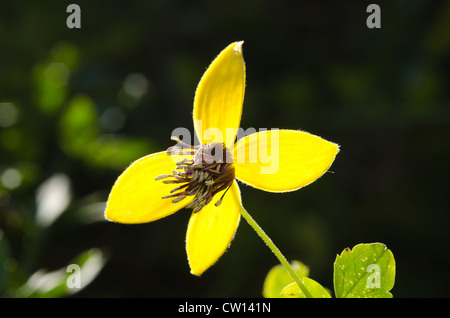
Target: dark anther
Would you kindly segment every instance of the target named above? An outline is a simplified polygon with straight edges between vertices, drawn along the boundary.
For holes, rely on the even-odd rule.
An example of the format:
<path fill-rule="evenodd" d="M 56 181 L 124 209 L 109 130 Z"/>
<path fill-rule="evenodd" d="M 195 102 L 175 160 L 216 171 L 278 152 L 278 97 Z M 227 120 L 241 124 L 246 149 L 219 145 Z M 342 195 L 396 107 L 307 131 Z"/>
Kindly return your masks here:
<path fill-rule="evenodd" d="M 183 155 L 192 156 L 192 159 L 186 158 L 181 161 L 176 163 L 176 169 L 172 171 L 172 174 L 166 174 L 155 177 L 155 180 L 170 179 L 162 181 L 167 184 L 178 184 L 178 186 L 170 191 L 171 194 L 162 198 L 173 198 L 172 203 L 180 202 L 189 196 L 193 196 L 192 201 L 185 207 L 192 208 L 194 213 L 198 212 L 205 206 L 211 202 L 215 194 L 224 191 L 220 199 L 216 201 L 215 206 L 219 206 L 224 196 L 232 184 L 235 177 L 235 170 L 232 161 L 232 155 L 223 143 L 210 143 L 197 146 L 191 146 L 184 143 L 177 137 L 172 137 L 172 140 L 177 141 L 178 145 L 167 149 L 167 155 Z"/>

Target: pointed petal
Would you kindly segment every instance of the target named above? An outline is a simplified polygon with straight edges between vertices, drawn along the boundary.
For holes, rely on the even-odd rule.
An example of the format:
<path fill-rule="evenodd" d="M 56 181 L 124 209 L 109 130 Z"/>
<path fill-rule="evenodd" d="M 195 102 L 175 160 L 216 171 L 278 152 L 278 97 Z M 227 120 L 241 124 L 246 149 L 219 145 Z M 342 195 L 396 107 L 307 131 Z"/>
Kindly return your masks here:
<path fill-rule="evenodd" d="M 218 193 L 209 204 L 205 206 L 202 210 L 196 213 L 192 213 L 187 230 L 186 245 L 187 252 L 192 274 L 199 276 L 219 259 L 229 246 L 234 236 L 240 220 L 240 213 L 241 201 L 239 188 L 235 180 L 234 183 L 225 195 L 221 204 L 217 208 L 214 203 L 220 198 L 223 193 Z"/>
<path fill-rule="evenodd" d="M 224 49 L 212 63 L 204 74 L 197 88 L 194 103 L 193 117 L 195 130 L 199 141 L 203 144 L 214 140 L 217 142 L 225 142 L 227 146 L 231 146 L 235 141 L 236 131 L 240 124 L 245 88 L 245 64 L 243 59 L 242 46 L 243 42 L 234 42 Z"/>
<path fill-rule="evenodd" d="M 283 192 L 296 190 L 313 182 L 329 169 L 339 150 L 339 146 L 314 135 L 302 131 L 288 130 L 270 130 L 256 133 L 241 139 L 236 143 L 234 150 L 234 161 L 236 178 L 256 188 L 272 192 Z"/>
<path fill-rule="evenodd" d="M 110 220 L 121 223 L 144 223 L 156 220 L 176 212 L 190 202 L 191 198 L 187 198 L 178 203 L 172 203 L 173 198 L 162 199 L 162 197 L 170 194 L 170 190 L 176 187 L 176 184 L 164 184 L 161 180 L 155 181 L 155 177 L 164 174 L 170 174 L 176 167 L 175 161 L 180 161 L 185 157 L 179 156 L 168 156 L 165 151 L 146 156 L 134 162 L 119 176 L 112 189 L 109 196 L 105 212 L 105 217 Z"/>

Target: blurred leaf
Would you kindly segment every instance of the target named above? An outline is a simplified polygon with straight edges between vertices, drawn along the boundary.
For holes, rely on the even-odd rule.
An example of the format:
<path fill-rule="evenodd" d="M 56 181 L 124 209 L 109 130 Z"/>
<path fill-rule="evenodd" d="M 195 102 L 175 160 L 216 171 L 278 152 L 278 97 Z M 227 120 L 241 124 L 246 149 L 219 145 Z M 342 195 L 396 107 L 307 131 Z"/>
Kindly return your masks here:
<path fill-rule="evenodd" d="M 38 142 L 36 142 L 38 138 L 36 131 L 34 131 L 28 127 L 24 128 L 23 126 L 19 125 L 12 126 L 0 129 L 0 146 L 2 149 L 2 160 L 4 158 L 3 155 L 7 155 L 3 151 L 3 149 L 15 156 L 20 160 L 34 160 L 39 152 L 40 150 L 40 146 Z"/>
<path fill-rule="evenodd" d="M 77 292 L 84 288 L 92 282 L 97 276 L 102 269 L 105 264 L 107 259 L 105 255 L 101 250 L 96 248 L 92 248 L 81 253 L 77 258 L 73 260 L 72 264 L 80 266 L 81 271 L 80 272 L 81 284 L 80 288 L 69 288 L 69 293 L 72 294 Z M 68 273 L 69 268 L 65 269 Z"/>
<path fill-rule="evenodd" d="M 276 265 L 270 270 L 265 279 L 263 287 L 263 296 L 266 298 L 276 298 L 283 297 L 281 294 L 283 289 L 288 285 L 294 282 L 294 281 L 285 268 L 281 265 Z M 291 265 L 293 269 L 297 274 L 300 278 L 309 276 L 309 268 L 305 265 L 299 261 L 292 261 Z"/>
<path fill-rule="evenodd" d="M 37 223 L 43 226 L 48 226 L 64 212 L 68 206 L 71 200 L 70 179 L 64 174 L 55 174 L 40 185 L 36 192 L 36 202 L 37 206 L 36 219 Z"/>
<path fill-rule="evenodd" d="M 18 297 L 49 298 L 64 297 L 80 291 L 92 282 L 104 266 L 106 260 L 102 251 L 98 249 L 91 249 L 83 252 L 68 264 L 67 268 L 62 268 L 54 271 L 48 272 L 42 269 L 37 270 L 18 291 Z M 80 283 L 78 286 L 72 284 L 74 280 Z"/>
<path fill-rule="evenodd" d="M 300 278 L 303 283 L 313 298 L 331 298 L 331 297 L 327 290 L 321 285 L 315 281 L 307 277 Z M 288 298 L 306 298 L 305 294 L 302 292 L 297 283 L 294 282 L 285 287 L 282 291 L 281 295 Z"/>
<path fill-rule="evenodd" d="M 33 79 L 35 92 L 34 95 L 35 102 L 42 111 L 47 114 L 54 114 L 62 107 L 67 95 L 67 86 L 66 86 L 70 72 L 64 63 L 43 63 L 36 65 L 33 71 Z"/>
<path fill-rule="evenodd" d="M 2 128 L 11 126 L 17 123 L 19 116 L 19 111 L 18 107 L 14 103 L 8 102 L 0 102 L 0 127 Z"/>
<path fill-rule="evenodd" d="M 20 172 L 17 169 L 10 167 L 1 172 L 0 177 L 0 184 L 5 188 L 11 190 L 18 188 L 21 185 L 22 181 L 22 176 Z"/>
<path fill-rule="evenodd" d="M 63 41 L 56 43 L 50 52 L 51 61 L 63 63 L 69 70 L 73 70 L 78 65 L 80 58 L 80 53 L 77 47 L 73 43 Z"/>
<path fill-rule="evenodd" d="M 105 206 L 106 208 L 106 202 L 102 201 L 103 202 L 95 202 L 91 203 L 83 204 L 77 212 L 76 214 L 77 218 L 78 221 L 84 224 L 90 224 L 96 222 L 105 222 L 106 220 L 104 216 Z"/>
<path fill-rule="evenodd" d="M 34 96 L 35 102 L 42 111 L 46 114 L 54 114 L 61 109 L 67 97 L 68 88 L 67 87 L 71 71 L 77 66 L 79 59 L 79 51 L 75 46 L 67 42 L 59 42 L 50 50 L 48 59 L 47 61 L 36 64 L 32 72 L 34 91 Z"/>
<path fill-rule="evenodd" d="M 92 140 L 85 149 L 86 151 L 84 154 L 87 161 L 92 164 L 105 167 L 118 168 L 124 168 L 132 162 L 145 155 L 152 153 L 154 149 L 149 141 L 135 138 L 125 138 L 114 135 L 104 135 Z"/>
<path fill-rule="evenodd" d="M 357 245 L 351 250 L 347 248 L 339 255 L 336 258 L 334 265 L 334 284 L 335 294 L 337 298 L 350 298 L 361 297 L 368 298 L 372 297 L 379 298 L 389 298 L 393 296 L 389 291 L 393 288 L 395 279 L 395 262 L 393 254 L 384 244 L 378 243 L 362 244 Z"/>
<path fill-rule="evenodd" d="M 69 154 L 84 157 L 87 151 L 86 147 L 97 135 L 99 131 L 99 124 L 94 103 L 88 96 L 82 95 L 76 95 L 69 103 L 60 119 L 59 125 L 60 135 L 60 143 L 62 148 Z"/>
<path fill-rule="evenodd" d="M 17 294 L 18 297 L 60 297 L 66 295 L 66 291 L 65 284 L 66 277 L 63 269 L 56 270 L 51 272 L 48 272 L 42 269 L 38 269 L 34 274 L 30 276 L 26 283 L 20 288 L 18 289 Z"/>
<path fill-rule="evenodd" d="M 100 121 L 98 117 L 94 103 L 90 98 L 84 95 L 80 95 L 73 98 L 67 107 L 60 120 L 59 126 L 60 130 L 60 143 L 62 148 L 69 154 L 80 158 L 92 165 L 115 168 L 123 168 L 129 165 L 133 161 L 152 152 L 153 148 L 149 141 L 142 139 L 121 137 L 113 134 L 103 135 L 99 135 L 100 127 Z"/>

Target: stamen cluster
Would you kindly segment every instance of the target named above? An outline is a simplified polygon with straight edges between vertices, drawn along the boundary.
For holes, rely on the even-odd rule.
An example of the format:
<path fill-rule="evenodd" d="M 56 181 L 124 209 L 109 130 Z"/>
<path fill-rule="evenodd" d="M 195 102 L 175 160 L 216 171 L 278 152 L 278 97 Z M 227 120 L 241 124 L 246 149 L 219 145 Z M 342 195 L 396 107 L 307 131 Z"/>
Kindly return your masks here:
<path fill-rule="evenodd" d="M 227 191 L 231 186 L 235 177 L 235 171 L 231 154 L 223 143 L 209 143 L 196 146 L 187 145 L 177 138 L 172 136 L 172 140 L 178 141 L 178 145 L 167 149 L 167 155 L 183 155 L 190 156 L 190 159 L 186 158 L 181 161 L 176 163 L 176 169 L 172 171 L 172 174 L 166 174 L 156 177 L 155 180 L 169 179 L 162 182 L 166 184 L 180 184 L 169 192 L 172 194 L 163 197 L 163 199 L 169 198 L 173 198 L 172 203 L 179 202 L 189 196 L 194 196 L 193 200 L 185 207 L 192 208 L 194 213 L 198 212 L 205 206 L 211 202 L 215 194 L 225 190 L 222 196 L 214 205 L 219 206 L 223 198 Z"/>

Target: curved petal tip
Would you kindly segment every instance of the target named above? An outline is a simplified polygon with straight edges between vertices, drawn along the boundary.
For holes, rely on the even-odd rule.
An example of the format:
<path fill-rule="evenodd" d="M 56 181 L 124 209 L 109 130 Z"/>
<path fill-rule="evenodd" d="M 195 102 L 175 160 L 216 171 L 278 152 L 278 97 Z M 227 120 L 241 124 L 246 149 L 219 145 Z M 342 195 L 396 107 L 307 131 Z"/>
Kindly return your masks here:
<path fill-rule="evenodd" d="M 236 42 L 236 43 L 234 47 L 234 51 L 240 54 L 242 54 L 242 46 L 244 42 L 245 41 L 240 41 Z"/>

